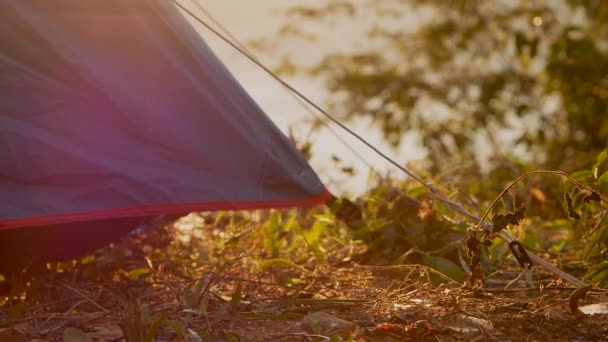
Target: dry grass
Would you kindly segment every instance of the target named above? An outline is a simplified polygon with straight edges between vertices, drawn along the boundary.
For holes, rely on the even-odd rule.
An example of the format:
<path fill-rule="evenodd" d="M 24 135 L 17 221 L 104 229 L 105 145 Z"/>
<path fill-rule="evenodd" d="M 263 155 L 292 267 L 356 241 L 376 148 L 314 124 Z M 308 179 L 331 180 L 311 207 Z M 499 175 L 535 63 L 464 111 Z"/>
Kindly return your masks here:
<path fill-rule="evenodd" d="M 177 235 L 169 245 L 160 246 L 154 241 L 168 241 L 164 230 L 133 238 L 98 253 L 94 262 L 27 278 L 28 284 L 2 301 L 0 331 L 19 332 L 27 338 L 49 341 L 74 340 L 83 333 L 95 341 L 192 341 L 200 340 L 249 341 L 315 341 L 330 340 L 381 341 L 459 341 L 463 340 L 530 341 L 599 341 L 608 338 L 608 317 L 570 314 L 568 299 L 573 290 L 546 274 L 535 272 L 533 289 L 521 282 L 508 291 L 502 288 L 520 272 L 504 268 L 490 277 L 485 288 L 473 288 L 451 281 L 434 270 L 418 265 L 380 266 L 357 265 L 350 259 L 364 247 L 356 244 L 337 247 L 323 259 L 308 255 L 298 258 L 293 255 L 304 253 L 295 247 L 290 261 L 268 257 L 255 232 L 261 226 L 253 223 L 248 227 L 242 224 L 238 244 L 218 237 L 234 234 L 225 230 L 209 229 L 186 242 Z M 586 294 L 587 301 L 608 302 L 606 291 L 594 290 Z"/>

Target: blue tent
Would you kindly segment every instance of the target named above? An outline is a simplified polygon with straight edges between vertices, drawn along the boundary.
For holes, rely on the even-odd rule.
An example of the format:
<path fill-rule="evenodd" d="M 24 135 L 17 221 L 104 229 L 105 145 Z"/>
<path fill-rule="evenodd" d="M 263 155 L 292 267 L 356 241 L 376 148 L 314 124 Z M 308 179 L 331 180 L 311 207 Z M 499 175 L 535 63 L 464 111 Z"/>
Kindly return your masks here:
<path fill-rule="evenodd" d="M 178 216 L 193 211 L 289 207 L 325 203 L 332 197 L 304 158 L 243 89 L 175 6 L 167 0 L 52 0 L 3 0 L 0 4 L 0 260 L 40 256 L 46 259 L 63 259 L 86 253 L 111 241 L 153 217 L 160 215 Z"/>

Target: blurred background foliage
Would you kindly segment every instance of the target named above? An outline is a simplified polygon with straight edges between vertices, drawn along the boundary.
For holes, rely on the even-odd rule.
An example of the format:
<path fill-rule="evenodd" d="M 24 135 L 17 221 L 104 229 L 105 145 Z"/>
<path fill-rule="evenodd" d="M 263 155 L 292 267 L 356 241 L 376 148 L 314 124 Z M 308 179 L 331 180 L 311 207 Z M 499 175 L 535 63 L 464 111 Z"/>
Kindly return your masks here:
<path fill-rule="evenodd" d="M 444 191 L 480 216 L 488 205 L 507 185 L 524 172 L 541 169 L 562 170 L 603 193 L 607 190 L 608 98 L 608 2 L 589 0 L 487 1 L 483 0 L 454 1 L 432 0 L 331 0 L 317 6 L 294 6 L 286 13 L 290 20 L 279 31 L 279 39 L 325 39 L 321 25 L 332 31 L 338 22 L 347 25 L 368 25 L 365 48 L 325 54 L 315 65 L 303 64 L 288 53 L 276 70 L 288 76 L 299 73 L 321 79 L 328 90 L 327 106 L 331 113 L 346 121 L 368 119 L 379 127 L 388 143 L 396 147 L 412 132 L 418 135 L 428 157 L 412 166 L 429 181 L 445 185 Z M 526 221 L 519 227 L 512 227 L 512 231 L 531 251 L 567 255 L 579 260 L 605 259 L 608 246 L 608 227 L 602 204 L 583 202 L 585 193 L 559 176 L 530 177 L 512 190 L 494 212 L 506 212 L 523 202 L 527 208 Z M 373 224 L 361 235 L 368 245 L 388 249 L 396 261 L 412 260 L 410 247 L 429 252 L 449 243 L 428 235 L 433 230 L 443 238 L 452 233 L 463 234 L 466 229 L 454 215 L 437 203 L 432 206 L 432 213 L 440 218 L 450 217 L 455 224 L 435 221 L 415 232 L 416 225 L 400 222 L 403 213 L 399 206 L 404 195 L 385 195 L 395 190 L 424 202 L 425 196 L 414 183 L 383 179 L 360 202 L 369 204 Z M 563 198 L 567 192 L 574 198 L 573 209 L 584 214 L 575 220 Z M 488 254 L 490 258 L 509 255 L 498 243 Z M 608 280 L 608 269 L 603 265 L 600 278 Z M 409 29 L 411 20 L 417 21 L 416 30 Z M 426 241 L 411 241 L 423 236 Z"/>
<path fill-rule="evenodd" d="M 369 118 L 380 127 L 387 141 L 396 146 L 408 132 L 416 131 L 428 153 L 425 166 L 434 174 L 444 173 L 447 162 L 462 161 L 473 162 L 472 168 L 490 173 L 504 171 L 507 161 L 525 162 L 536 168 L 575 170 L 590 166 L 599 152 L 605 148 L 608 141 L 608 2 L 589 0 L 490 1 L 394 0 L 372 0 L 350 1 L 332 0 L 319 7 L 293 7 L 288 14 L 292 20 L 279 32 L 300 32 L 309 39 L 313 34 L 306 32 L 306 28 L 327 24 L 329 30 L 336 17 L 349 18 L 355 26 L 363 16 L 375 16 L 374 24 L 369 28 L 367 40 L 376 48 L 352 53 L 334 53 L 325 55 L 317 65 L 299 65 L 287 56 L 279 70 L 306 72 L 324 79 L 329 95 L 328 101 L 332 113 L 344 119 Z M 420 23 L 416 31 L 403 29 L 398 20 L 411 20 L 413 12 Z M 283 34 L 283 39 L 293 39 L 293 35 Z"/>

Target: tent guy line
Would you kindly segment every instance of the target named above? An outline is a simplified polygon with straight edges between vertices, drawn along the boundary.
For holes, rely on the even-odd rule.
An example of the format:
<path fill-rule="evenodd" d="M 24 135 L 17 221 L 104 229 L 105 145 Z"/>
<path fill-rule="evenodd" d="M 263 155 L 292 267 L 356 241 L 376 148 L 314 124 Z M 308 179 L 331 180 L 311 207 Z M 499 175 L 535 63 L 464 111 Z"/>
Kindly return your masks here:
<path fill-rule="evenodd" d="M 462 215 L 474 221 L 478 222 L 476 226 L 482 226 L 486 229 L 490 229 L 492 225 L 480 217 L 469 212 L 458 203 L 451 200 L 439 189 L 426 182 L 420 177 L 397 162 L 381 151 L 371 143 L 334 117 L 313 101 L 292 86 L 255 58 L 249 54 L 240 47 L 198 16 L 184 6 L 177 0 L 172 0 L 174 4 L 222 40 L 262 69 L 283 86 L 303 100 L 341 128 L 360 141 L 381 157 L 402 171 L 428 189 L 433 197 L 446 204 Z M 580 287 L 587 285 L 577 278 L 567 273 L 548 263 L 541 258 L 530 252 L 526 251 L 535 264 L 539 265 L 560 278 Z M 497 236 L 508 243 L 516 240 L 509 232 L 503 232 Z"/>
<path fill-rule="evenodd" d="M 281 86 L 288 90 L 288 93 L 306 112 L 308 114 L 318 121 L 356 157 L 364 164 L 375 174 L 380 176 L 380 174 L 369 161 L 341 136 L 340 136 L 336 130 L 311 109 L 309 105 L 305 102 L 292 91 L 284 85 Z M 192 3 L 222 31 L 222 33 L 232 40 L 241 50 L 252 58 L 257 60 L 257 57 L 218 20 L 197 0 L 192 0 Z"/>
<path fill-rule="evenodd" d="M 423 179 L 401 165 L 367 140 L 334 117 L 321 107 L 302 93 L 296 89 L 276 74 L 262 63 L 242 49 L 228 38 L 190 10 L 184 6 L 177 0 L 171 0 L 178 7 L 222 40 L 262 69 L 278 82 L 326 117 L 341 128 L 360 141 L 381 157 L 429 189 L 433 192 L 438 191 L 434 187 L 423 180 Z"/>
<path fill-rule="evenodd" d="M 482 221 L 479 217 L 470 213 L 459 204 L 451 200 L 439 189 L 426 182 L 420 177 L 400 164 L 376 147 L 366 139 L 351 129 L 302 93 L 280 77 L 258 60 L 249 54 L 236 44 L 201 18 L 184 6 L 177 0 L 171 0 L 175 5 L 214 34 L 263 70 L 279 83 L 303 100 L 345 131 L 360 141 L 381 157 L 418 182 L 429 190 L 431 195 L 435 198 L 448 205 L 465 217 L 475 221 Z M 486 222 L 479 222 L 486 228 L 490 228 Z"/>
<path fill-rule="evenodd" d="M 449 206 L 462 215 L 476 221 L 480 221 L 479 217 L 470 213 L 459 204 L 451 200 L 439 189 L 426 182 L 420 177 L 397 162 L 367 140 L 334 117 L 321 107 L 276 74 L 265 65 L 242 49 L 236 44 L 201 18 L 184 6 L 177 0 L 171 0 L 175 5 L 214 34 L 219 38 L 236 50 L 271 76 L 275 80 L 307 103 L 345 131 L 360 141 L 377 154 L 416 181 L 428 189 L 433 197 L 439 200 Z M 484 228 L 490 227 L 484 221 Z"/>

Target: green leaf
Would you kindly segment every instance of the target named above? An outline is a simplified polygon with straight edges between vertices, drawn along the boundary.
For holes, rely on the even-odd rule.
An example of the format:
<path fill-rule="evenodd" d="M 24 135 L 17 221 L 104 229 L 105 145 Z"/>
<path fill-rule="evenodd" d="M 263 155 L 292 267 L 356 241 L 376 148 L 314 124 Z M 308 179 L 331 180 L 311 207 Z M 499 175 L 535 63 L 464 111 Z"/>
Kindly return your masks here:
<path fill-rule="evenodd" d="M 596 183 L 597 185 L 601 185 L 605 183 L 608 183 L 608 170 L 607 170 L 597 179 Z"/>
<path fill-rule="evenodd" d="M 323 232 L 325 232 L 327 225 L 332 221 L 322 218 L 318 218 L 310 229 L 309 231 L 304 232 L 303 236 L 309 248 L 313 251 L 315 255 L 318 260 L 326 260 L 326 255 L 320 240 L 320 237 Z"/>
<path fill-rule="evenodd" d="M 317 220 L 310 229 L 310 230 L 304 233 L 305 238 L 309 244 L 314 244 L 318 243 L 319 238 L 322 232 L 324 232 L 328 223 L 326 220 Z"/>
<path fill-rule="evenodd" d="M 138 268 L 136 269 L 131 270 L 127 272 L 126 273 L 127 277 L 133 280 L 135 280 L 139 278 L 144 275 L 146 275 L 150 273 L 150 269 L 148 268 Z"/>
<path fill-rule="evenodd" d="M 239 342 L 241 341 L 241 337 L 237 333 L 230 331 L 225 331 L 224 334 L 224 338 L 226 342 Z"/>
<path fill-rule="evenodd" d="M 448 259 L 423 253 L 422 256 L 422 260 L 423 264 L 432 268 L 438 271 L 448 277 L 456 281 L 462 282 L 465 277 L 463 270 L 456 264 Z"/>
<path fill-rule="evenodd" d="M 596 166 L 598 166 L 605 161 L 608 157 L 608 148 L 605 148 L 597 157 Z"/>
<path fill-rule="evenodd" d="M 236 231 L 237 231 L 246 227 L 252 223 L 252 220 L 247 218 L 244 219 L 236 224 L 234 228 L 235 230 Z"/>
<path fill-rule="evenodd" d="M 270 218 L 264 225 L 264 230 L 265 234 L 264 239 L 264 245 L 267 252 L 273 259 L 279 256 L 279 246 L 278 242 L 279 232 L 281 217 L 279 212 L 273 212 Z"/>
<path fill-rule="evenodd" d="M 84 332 L 81 330 L 76 328 L 70 327 L 69 327 L 64 330 L 63 339 L 64 342 L 92 342 L 92 338 Z"/>
<path fill-rule="evenodd" d="M 260 271 L 264 271 L 270 268 L 275 267 L 279 267 L 291 269 L 299 271 L 303 273 L 309 273 L 307 269 L 299 265 L 298 265 L 292 261 L 287 259 L 280 259 L 276 258 L 278 259 L 272 259 L 263 261 L 260 267 Z"/>
<path fill-rule="evenodd" d="M 220 223 L 223 219 L 226 214 L 226 212 L 219 211 L 221 212 L 216 213 L 215 218 L 213 225 L 214 227 L 219 225 Z"/>
<path fill-rule="evenodd" d="M 288 232 L 294 230 L 294 228 L 293 228 L 297 223 L 297 215 L 293 214 L 291 214 L 284 224 L 283 227 L 283 231 L 287 231 Z"/>
<path fill-rule="evenodd" d="M 583 279 L 587 282 L 594 285 L 601 284 L 608 281 L 608 261 L 603 261 L 599 264 L 594 266 L 588 270 Z"/>
<path fill-rule="evenodd" d="M 580 170 L 571 174 L 571 177 L 576 180 L 579 181 L 583 181 L 592 177 L 593 175 L 592 171 L 590 170 Z"/>
<path fill-rule="evenodd" d="M 595 230 L 588 238 L 588 243 L 585 244 L 584 257 L 586 260 L 595 253 L 599 255 L 604 245 L 603 242 L 608 239 L 608 224 L 604 224 L 604 225 Z"/>

